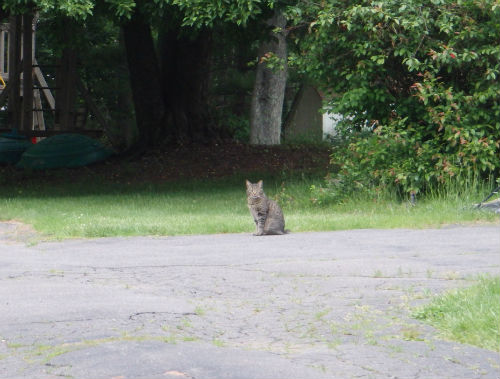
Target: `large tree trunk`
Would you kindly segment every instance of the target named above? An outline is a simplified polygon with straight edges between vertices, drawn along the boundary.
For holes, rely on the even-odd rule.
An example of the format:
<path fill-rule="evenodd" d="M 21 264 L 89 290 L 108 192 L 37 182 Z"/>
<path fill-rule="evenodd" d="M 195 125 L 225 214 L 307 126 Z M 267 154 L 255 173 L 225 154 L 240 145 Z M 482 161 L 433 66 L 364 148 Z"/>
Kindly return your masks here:
<path fill-rule="evenodd" d="M 165 126 L 165 108 L 161 84 L 161 80 L 160 70 L 149 25 L 144 18 L 139 9 L 136 9 L 130 20 L 123 26 L 123 35 L 129 71 L 139 137 L 137 149 L 144 150 L 149 147 L 157 145 L 162 142 L 166 134 Z"/>
<path fill-rule="evenodd" d="M 175 142 L 185 143 L 194 142 L 206 142 L 214 137 L 208 103 L 208 91 L 211 51 L 211 31 L 204 29 L 197 31 L 193 30 L 180 32 L 180 25 L 176 25 L 175 21 L 167 20 L 160 39 L 160 47 L 163 87 L 168 116 L 168 120 L 171 137 Z"/>
<path fill-rule="evenodd" d="M 250 143 L 256 145 L 273 145 L 280 144 L 283 105 L 287 75 L 287 51 L 285 30 L 286 22 L 286 18 L 280 10 L 275 10 L 274 16 L 268 21 L 268 25 L 273 28 L 279 28 L 282 30 L 278 33 L 272 32 L 269 40 L 262 43 L 259 50 L 259 62 L 257 68 L 256 77 L 252 96 L 250 118 Z M 268 52 L 280 59 L 283 67 L 272 69 L 268 67 L 263 59 Z"/>
<path fill-rule="evenodd" d="M 115 109 L 110 115 L 113 119 L 113 123 L 116 127 L 110 128 L 106 131 L 113 143 L 114 148 L 121 152 L 127 152 L 136 142 L 138 138 L 138 130 L 134 111 L 134 103 L 132 91 L 130 85 L 131 81 L 127 63 L 123 32 L 122 30 L 119 36 L 119 44 L 120 48 L 119 59 L 116 64 L 115 69 L 118 80 L 114 81 L 114 87 L 113 91 L 116 93 L 116 105 L 111 106 Z"/>

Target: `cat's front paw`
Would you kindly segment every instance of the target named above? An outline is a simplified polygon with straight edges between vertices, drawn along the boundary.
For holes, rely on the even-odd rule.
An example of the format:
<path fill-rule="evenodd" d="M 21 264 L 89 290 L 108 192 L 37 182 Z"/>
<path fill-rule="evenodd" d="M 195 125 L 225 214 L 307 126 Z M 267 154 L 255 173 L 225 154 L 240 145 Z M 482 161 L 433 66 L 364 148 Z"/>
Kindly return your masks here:
<path fill-rule="evenodd" d="M 264 235 L 264 232 L 263 231 L 259 231 L 255 233 L 252 234 L 255 236 L 260 236 Z"/>

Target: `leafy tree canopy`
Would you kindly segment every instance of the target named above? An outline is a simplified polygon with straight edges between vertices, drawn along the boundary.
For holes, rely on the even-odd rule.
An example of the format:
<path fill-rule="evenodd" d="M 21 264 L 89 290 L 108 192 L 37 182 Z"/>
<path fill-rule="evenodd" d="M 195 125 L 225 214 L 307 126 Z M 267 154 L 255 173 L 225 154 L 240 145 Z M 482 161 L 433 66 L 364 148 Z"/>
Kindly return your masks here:
<path fill-rule="evenodd" d="M 21 13 L 30 8 L 35 8 L 43 12 L 60 14 L 79 20 L 83 20 L 93 15 L 97 7 L 102 6 L 112 11 L 113 15 L 120 18 L 129 19 L 137 6 L 143 7 L 152 14 L 161 14 L 167 6 L 175 5 L 184 13 L 184 25 L 196 26 L 211 25 L 216 19 L 220 19 L 238 24 L 244 24 L 251 18 L 261 13 L 263 8 L 272 7 L 274 0 L 268 0 L 156 0 L 83 0 L 5 0 L 2 6 L 3 10 L 9 10 L 15 13 Z"/>

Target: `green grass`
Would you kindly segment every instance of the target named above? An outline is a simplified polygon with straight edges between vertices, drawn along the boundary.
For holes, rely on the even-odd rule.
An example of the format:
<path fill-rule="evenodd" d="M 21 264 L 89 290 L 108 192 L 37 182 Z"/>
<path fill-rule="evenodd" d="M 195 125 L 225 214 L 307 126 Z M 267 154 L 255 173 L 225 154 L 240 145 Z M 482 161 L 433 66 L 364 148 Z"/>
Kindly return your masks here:
<path fill-rule="evenodd" d="M 185 180 L 152 185 L 139 183 L 121 184 L 98 179 L 69 184 L 61 180 L 49 183 L 34 180 L 27 184 L 5 184 L 0 189 L 0 219 L 20 221 L 31 225 L 46 238 L 57 238 L 152 235 L 172 235 L 226 233 L 254 233 L 254 224 L 246 205 L 244 177 L 236 175 L 228 178 L 200 180 Z M 406 201 L 390 200 L 353 199 L 342 204 L 320 205 L 311 203 L 310 186 L 322 184 L 321 176 L 306 177 L 298 174 L 293 176 L 264 177 L 264 188 L 269 197 L 277 198 L 284 210 L 287 228 L 294 232 L 318 231 L 364 228 L 419 228 L 461 223 L 498 223 L 498 217 L 491 213 L 472 209 L 471 204 L 480 200 L 484 193 L 479 193 L 476 198 L 453 197 L 446 199 L 436 196 L 429 199 L 419 199 L 417 206 L 412 207 Z M 256 181 L 262 176 L 248 177 Z"/>
<path fill-rule="evenodd" d="M 413 316 L 430 324 L 438 329 L 445 338 L 469 344 L 496 351 L 500 351 L 500 277 L 485 277 L 480 279 L 478 283 L 470 288 L 455 290 L 436 298 L 429 304 L 415 311 Z"/>

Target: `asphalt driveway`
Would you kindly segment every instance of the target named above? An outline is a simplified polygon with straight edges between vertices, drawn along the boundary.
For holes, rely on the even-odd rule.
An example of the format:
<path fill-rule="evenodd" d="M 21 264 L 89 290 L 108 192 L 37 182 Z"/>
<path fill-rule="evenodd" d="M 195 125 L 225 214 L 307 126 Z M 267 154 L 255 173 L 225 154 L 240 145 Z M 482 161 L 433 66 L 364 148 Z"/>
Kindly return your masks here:
<path fill-rule="evenodd" d="M 238 379 L 313 378 L 492 378 L 500 379 L 500 355 L 494 352 L 440 339 L 436 331 L 410 317 L 412 308 L 449 289 L 472 284 L 471 278 L 484 273 L 500 275 L 500 227 L 492 226 L 413 230 L 361 230 L 315 233 L 294 233 L 283 236 L 254 237 L 249 234 L 238 234 L 174 237 L 111 238 L 30 244 L 19 242 L 19 225 L 0 224 L 0 378 L 83 378 L 87 379 L 224 378 Z"/>

